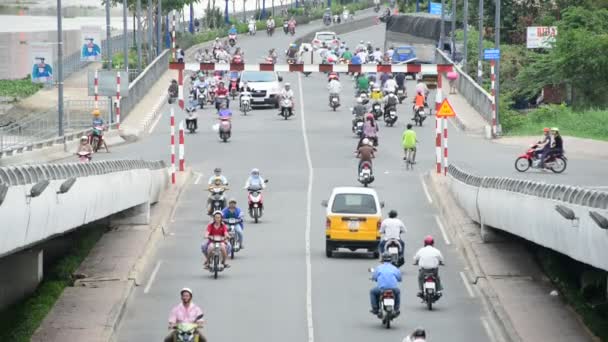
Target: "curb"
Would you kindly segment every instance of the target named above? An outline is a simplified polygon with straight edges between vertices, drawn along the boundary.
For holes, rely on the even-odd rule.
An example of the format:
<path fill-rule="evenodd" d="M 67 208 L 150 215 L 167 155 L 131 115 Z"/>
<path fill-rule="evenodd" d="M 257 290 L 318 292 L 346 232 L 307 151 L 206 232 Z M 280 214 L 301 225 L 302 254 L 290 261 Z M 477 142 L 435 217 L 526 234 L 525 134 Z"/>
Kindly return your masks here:
<path fill-rule="evenodd" d="M 462 236 L 462 231 L 456 226 L 458 221 L 455 214 L 450 212 L 448 208 L 450 204 L 457 209 L 451 210 L 461 210 L 453 199 L 452 195 L 447 190 L 445 194 L 441 193 L 437 186 L 436 176 L 431 171 L 423 176 L 424 181 L 428 183 L 431 196 L 435 201 L 442 216 L 446 218 L 444 221 L 452 236 L 458 239 L 460 246 L 459 250 L 463 255 L 470 270 L 463 270 L 467 275 L 468 280 L 480 290 L 481 298 L 485 306 L 491 315 L 494 323 L 499 330 L 501 336 L 497 337 L 499 342 L 521 342 L 523 341 L 515 329 L 507 313 L 503 307 L 490 281 L 482 270 L 477 259 L 474 254 L 473 248 L 470 242 Z M 446 194 L 449 199 L 445 199 Z"/>

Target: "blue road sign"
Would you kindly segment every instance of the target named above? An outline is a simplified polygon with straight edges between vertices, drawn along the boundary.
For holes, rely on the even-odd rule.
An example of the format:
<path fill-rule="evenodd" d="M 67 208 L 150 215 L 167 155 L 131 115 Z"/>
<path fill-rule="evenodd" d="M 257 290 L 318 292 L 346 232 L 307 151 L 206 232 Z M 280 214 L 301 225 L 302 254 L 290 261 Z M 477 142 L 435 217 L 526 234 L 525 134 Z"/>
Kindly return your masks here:
<path fill-rule="evenodd" d="M 430 14 L 437 15 L 441 16 L 441 3 L 431 2 L 430 1 L 429 12 Z"/>
<path fill-rule="evenodd" d="M 500 50 L 498 49 L 484 49 L 484 60 L 496 60 L 500 59 Z"/>

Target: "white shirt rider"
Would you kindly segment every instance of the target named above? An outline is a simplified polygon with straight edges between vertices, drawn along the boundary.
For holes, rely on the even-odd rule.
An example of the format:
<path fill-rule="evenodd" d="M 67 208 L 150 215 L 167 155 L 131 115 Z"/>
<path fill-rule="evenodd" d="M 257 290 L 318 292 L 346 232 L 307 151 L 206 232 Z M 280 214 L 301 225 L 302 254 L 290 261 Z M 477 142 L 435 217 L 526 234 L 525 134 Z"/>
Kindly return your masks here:
<path fill-rule="evenodd" d="M 361 50 L 361 51 L 356 54 L 358 55 L 361 60 L 362 63 L 365 63 L 367 60 L 368 54 L 366 50 Z"/>
<path fill-rule="evenodd" d="M 391 92 L 395 93 L 398 86 L 397 83 L 393 78 L 390 78 L 386 80 L 384 87 L 384 91 Z"/>
<path fill-rule="evenodd" d="M 375 61 L 382 61 L 383 57 L 383 53 L 379 50 L 377 50 L 372 53 Z"/>
<path fill-rule="evenodd" d="M 339 81 L 335 79 L 333 79 L 328 83 L 327 88 L 330 94 L 339 94 L 341 91 L 342 87 Z"/>
<path fill-rule="evenodd" d="M 275 27 L 275 23 L 274 19 L 268 19 L 266 22 L 267 27 L 271 28 Z"/>
<path fill-rule="evenodd" d="M 287 98 L 291 100 L 293 100 L 294 96 L 293 90 L 291 89 L 289 89 L 283 88 L 281 92 L 281 98 Z"/>
<path fill-rule="evenodd" d="M 208 183 L 209 186 L 213 185 L 215 180 L 218 178 L 220 179 L 223 186 L 227 186 L 228 185 L 228 181 L 226 177 L 222 175 L 217 176 L 215 175 L 214 175 L 210 177 Z"/>
<path fill-rule="evenodd" d="M 386 241 L 392 239 L 396 239 L 401 240 L 401 234 L 406 234 L 407 230 L 404 224 L 400 219 L 394 218 L 387 218 L 382 221 L 380 231 L 383 240 Z"/>
<path fill-rule="evenodd" d="M 413 260 L 418 263 L 419 268 L 426 269 L 434 269 L 439 267 L 440 262 L 443 263 L 443 257 L 440 251 L 434 247 L 429 245 L 418 250 Z"/>

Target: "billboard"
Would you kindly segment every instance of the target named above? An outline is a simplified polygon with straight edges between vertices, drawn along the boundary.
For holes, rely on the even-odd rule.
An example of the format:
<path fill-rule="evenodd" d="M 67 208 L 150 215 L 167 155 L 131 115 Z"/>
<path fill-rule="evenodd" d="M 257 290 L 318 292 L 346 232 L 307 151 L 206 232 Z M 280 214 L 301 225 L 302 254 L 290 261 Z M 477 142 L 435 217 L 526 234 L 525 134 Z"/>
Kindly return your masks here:
<path fill-rule="evenodd" d="M 40 44 L 30 43 L 30 59 L 32 68 L 31 77 L 32 82 L 37 83 L 52 83 L 54 72 L 52 67 L 53 61 L 53 47 L 49 44 Z"/>
<path fill-rule="evenodd" d="M 551 48 L 553 43 L 554 43 L 557 35 L 557 27 L 553 26 L 548 27 L 545 26 L 541 27 L 527 27 L 527 38 L 526 42 L 527 48 L 531 49 L 540 48 Z"/>
<path fill-rule="evenodd" d="M 95 26 L 82 26 L 81 29 L 81 36 L 83 44 L 81 48 L 81 61 L 88 61 L 92 62 L 97 61 L 101 61 L 102 56 L 101 47 L 101 42 L 102 32 L 101 27 Z"/>

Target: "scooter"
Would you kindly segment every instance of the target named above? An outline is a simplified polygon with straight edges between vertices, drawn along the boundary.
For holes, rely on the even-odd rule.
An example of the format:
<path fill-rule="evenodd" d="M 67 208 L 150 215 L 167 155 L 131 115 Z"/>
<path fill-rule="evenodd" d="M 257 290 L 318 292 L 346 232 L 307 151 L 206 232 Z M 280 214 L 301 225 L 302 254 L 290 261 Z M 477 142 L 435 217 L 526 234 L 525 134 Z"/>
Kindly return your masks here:
<path fill-rule="evenodd" d="M 273 35 L 274 31 L 274 27 L 267 27 L 267 34 L 270 38 Z"/>
<path fill-rule="evenodd" d="M 241 244 L 237 234 L 236 233 L 236 225 L 242 223 L 242 219 L 230 218 L 228 220 L 224 220 L 224 223 L 226 223 L 228 227 L 228 232 L 230 237 L 229 240 L 231 248 L 230 255 L 231 259 L 234 259 L 234 254 L 240 250 L 240 248 Z"/>
<path fill-rule="evenodd" d="M 383 291 L 380 295 L 379 302 L 379 312 L 377 317 L 381 320 L 386 329 L 390 329 L 391 321 L 397 317 L 397 314 L 395 308 L 395 304 L 396 296 L 393 290 L 388 289 Z M 369 272 L 373 274 L 375 269 L 371 268 L 370 267 Z"/>
<path fill-rule="evenodd" d="M 197 88 L 197 95 L 198 107 L 199 105 L 200 109 L 204 109 L 204 106 L 207 102 L 208 97 L 207 92 L 207 88 L 202 85 L 199 85 Z"/>
<path fill-rule="evenodd" d="M 85 151 L 81 151 L 77 153 L 78 158 L 80 163 L 86 163 L 90 162 L 92 158 L 92 154 L 89 152 Z"/>
<path fill-rule="evenodd" d="M 385 110 L 383 118 L 386 124 L 386 126 L 392 127 L 396 121 L 397 121 L 398 117 L 396 113 L 396 107 L 394 106 L 390 106 Z"/>
<path fill-rule="evenodd" d="M 247 189 L 248 191 L 248 203 L 249 215 L 253 218 L 255 223 L 258 223 L 260 217 L 262 217 L 264 208 L 262 192 L 260 191 L 263 189 L 259 188 L 251 188 Z M 268 179 L 264 179 L 265 183 L 268 183 Z"/>
<path fill-rule="evenodd" d="M 292 109 L 293 102 L 288 98 L 283 98 L 281 101 L 281 117 L 282 115 L 286 121 L 290 116 L 294 115 L 293 114 Z"/>
<path fill-rule="evenodd" d="M 189 103 L 189 104 L 186 108 L 186 119 L 185 117 L 186 125 L 186 129 L 188 129 L 191 134 L 196 132 L 197 127 L 197 123 L 196 106 L 191 103 Z"/>
<path fill-rule="evenodd" d="M 421 126 L 426 118 L 425 108 L 423 107 L 419 107 L 418 110 L 415 111 L 414 120 L 416 125 Z"/>
<path fill-rule="evenodd" d="M 284 22 L 283 25 L 283 30 L 286 35 L 289 33 L 288 24 L 288 22 Z"/>
<path fill-rule="evenodd" d="M 208 248 L 212 248 L 210 258 L 209 256 L 210 261 L 209 270 L 212 274 L 213 272 L 214 279 L 217 279 L 218 273 L 224 271 L 224 265 L 220 262 L 222 257 L 221 250 L 221 245 L 225 238 L 218 236 L 212 236 L 211 238 L 212 242 L 210 244 Z M 228 248 L 228 245 L 225 247 Z"/>
<path fill-rule="evenodd" d="M 340 105 L 339 95 L 337 94 L 330 94 L 329 98 L 329 102 L 330 106 L 333 110 L 333 111 L 337 111 L 336 110 Z"/>
<path fill-rule="evenodd" d="M 243 113 L 243 115 L 247 115 L 247 111 L 251 111 L 251 93 L 245 90 L 241 92 L 240 101 L 240 109 Z"/>
<path fill-rule="evenodd" d="M 432 311 L 434 303 L 442 297 L 442 293 L 437 291 L 436 286 L 437 281 L 435 277 L 432 273 L 428 272 L 423 274 L 423 280 L 424 278 L 423 287 L 423 292 L 421 298 L 426 305 L 429 311 Z M 439 264 L 442 266 L 445 264 L 441 263 Z M 418 265 L 418 262 L 413 265 Z"/>
<path fill-rule="evenodd" d="M 538 148 L 538 144 L 533 144 L 526 152 L 518 157 L 515 162 L 515 166 L 516 170 L 520 172 L 524 172 L 531 168 L 540 168 L 540 161 L 537 157 L 536 150 Z M 544 164 L 544 168 L 550 170 L 555 173 L 561 173 L 566 170 L 567 164 L 567 159 L 563 152 L 561 155 L 549 155 Z"/>
<path fill-rule="evenodd" d="M 337 14 L 333 16 L 333 23 L 335 24 L 339 24 L 341 23 L 341 19 L 340 15 L 337 15 Z"/>
<path fill-rule="evenodd" d="M 236 34 L 229 34 L 228 39 L 229 45 L 232 47 L 234 47 L 236 43 Z"/>
<path fill-rule="evenodd" d="M 223 142 L 227 142 L 228 140 L 231 136 L 231 122 L 230 118 L 220 118 L 219 131 L 219 137 Z"/>
<path fill-rule="evenodd" d="M 223 187 L 212 187 L 209 191 L 211 192 L 210 201 L 211 206 L 210 211 L 208 211 L 209 216 L 210 215 L 216 211 L 222 211 L 226 206 L 226 202 L 225 198 L 224 193 L 227 190 Z"/>
<path fill-rule="evenodd" d="M 384 247 L 386 251 L 391 257 L 391 262 L 394 266 L 398 268 L 402 266 L 405 262 L 403 255 L 403 251 L 401 251 L 401 245 L 399 239 L 390 239 L 385 242 Z"/>
<path fill-rule="evenodd" d="M 289 32 L 292 36 L 295 35 L 295 27 L 291 27 L 287 30 L 289 30 Z"/>
<path fill-rule="evenodd" d="M 237 80 L 236 78 L 232 78 L 230 81 L 231 83 L 230 85 L 231 89 L 230 94 L 233 100 L 235 99 L 238 94 L 238 89 Z"/>
<path fill-rule="evenodd" d="M 198 342 L 201 336 L 196 335 L 196 329 L 199 328 L 199 324 L 195 323 L 178 323 L 173 328 L 176 332 L 176 342 Z M 205 314 L 201 314 L 195 318 L 195 322 L 201 320 Z"/>
<path fill-rule="evenodd" d="M 383 113 L 381 105 L 379 102 L 375 102 L 372 106 L 372 110 L 371 112 L 374 116 L 375 120 L 377 120 L 384 115 L 383 114 Z"/>
<path fill-rule="evenodd" d="M 250 22 L 248 25 L 248 30 L 250 35 L 255 35 L 256 33 L 256 28 L 257 30 L 256 23 Z"/>
<path fill-rule="evenodd" d="M 106 152 L 109 152 L 105 140 L 103 136 L 103 132 L 106 128 L 103 126 L 95 126 L 92 131 L 89 135 L 89 143 L 91 144 L 94 153 L 97 153 L 102 146 L 105 148 Z"/>
<path fill-rule="evenodd" d="M 402 104 L 402 102 L 407 96 L 404 88 L 397 88 L 397 90 L 396 94 L 398 98 L 399 102 L 399 104 Z"/>
<path fill-rule="evenodd" d="M 215 103 L 217 111 L 219 112 L 222 103 L 226 106 L 223 108 L 229 108 L 228 105 L 228 100 L 226 96 L 224 95 L 219 95 L 221 96 L 216 96 L 216 100 Z"/>
<path fill-rule="evenodd" d="M 366 161 L 361 163 L 360 170 L 358 178 L 358 181 L 366 187 L 373 182 L 375 178 L 372 173 L 372 166 L 370 162 Z"/>

